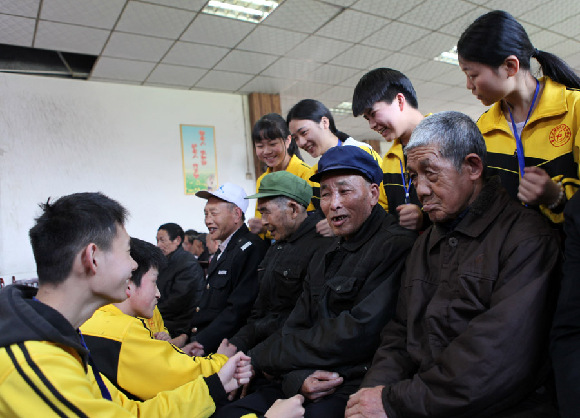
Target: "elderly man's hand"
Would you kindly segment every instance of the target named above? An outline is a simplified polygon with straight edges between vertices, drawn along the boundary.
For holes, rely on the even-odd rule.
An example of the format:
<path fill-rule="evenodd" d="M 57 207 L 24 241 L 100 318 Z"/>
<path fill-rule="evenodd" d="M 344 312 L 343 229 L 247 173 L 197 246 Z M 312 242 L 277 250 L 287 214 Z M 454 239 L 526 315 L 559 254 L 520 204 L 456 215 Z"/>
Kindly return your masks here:
<path fill-rule="evenodd" d="M 413 230 L 420 230 L 422 226 L 423 222 L 423 214 L 420 207 L 414 204 L 406 204 L 400 205 L 396 208 L 399 216 L 399 223 L 402 227 Z"/>
<path fill-rule="evenodd" d="M 546 171 L 538 167 L 533 166 L 531 167 L 526 167 L 524 176 L 520 180 L 517 197 L 523 202 L 528 204 L 535 205 L 543 204 L 548 206 L 554 203 L 558 199 L 560 192 L 560 186 L 553 181 L 547 173 Z"/>
<path fill-rule="evenodd" d="M 217 350 L 216 354 L 222 354 L 228 357 L 231 357 L 238 351 L 236 346 L 230 343 L 227 339 L 223 339 L 220 345 Z"/>
<path fill-rule="evenodd" d="M 199 342 L 195 341 L 193 342 L 188 344 L 184 346 L 182 350 L 187 354 L 191 356 L 202 356 L 206 353 L 204 353 L 204 348 Z"/>
<path fill-rule="evenodd" d="M 363 388 L 354 394 L 350 395 L 345 414 L 345 418 L 363 417 L 368 418 L 388 418 L 384 410 L 382 400 L 382 391 L 385 386 L 378 386 L 373 388 Z"/>
<path fill-rule="evenodd" d="M 300 393 L 304 395 L 308 399 L 314 401 L 335 392 L 336 388 L 343 383 L 343 378 L 336 373 L 327 371 L 318 370 L 311 374 L 304 382 L 301 388 Z"/>
<path fill-rule="evenodd" d="M 300 418 L 304 416 L 305 411 L 302 405 L 304 401 L 304 397 L 298 394 L 288 399 L 278 399 L 268 410 L 265 414 L 265 418 Z"/>
<path fill-rule="evenodd" d="M 316 224 L 316 229 L 317 233 L 325 237 L 332 237 L 334 236 L 334 232 L 333 232 L 331 227 L 327 220 L 328 219 L 323 219 Z"/>

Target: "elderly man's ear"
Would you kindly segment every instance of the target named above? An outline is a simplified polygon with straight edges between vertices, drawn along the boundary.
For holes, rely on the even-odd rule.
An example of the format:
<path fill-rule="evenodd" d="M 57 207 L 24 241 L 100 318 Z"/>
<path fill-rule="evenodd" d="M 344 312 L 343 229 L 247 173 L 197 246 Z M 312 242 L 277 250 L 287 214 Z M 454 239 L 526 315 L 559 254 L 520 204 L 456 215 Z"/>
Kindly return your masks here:
<path fill-rule="evenodd" d="M 463 165 L 466 172 L 469 176 L 470 180 L 474 181 L 482 177 L 483 171 L 484 170 L 483 163 L 481 159 L 478 155 L 474 153 L 470 153 L 465 157 Z"/>

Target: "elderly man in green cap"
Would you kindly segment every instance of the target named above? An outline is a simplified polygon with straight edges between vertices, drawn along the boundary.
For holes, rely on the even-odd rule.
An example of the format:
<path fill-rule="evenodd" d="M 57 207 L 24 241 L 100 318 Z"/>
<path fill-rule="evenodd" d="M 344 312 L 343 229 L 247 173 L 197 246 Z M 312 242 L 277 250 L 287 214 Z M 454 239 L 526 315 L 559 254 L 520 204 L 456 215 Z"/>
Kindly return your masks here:
<path fill-rule="evenodd" d="M 240 350 L 246 352 L 281 328 L 293 308 L 302 291 L 304 279 L 308 265 L 314 253 L 320 248 L 326 248 L 333 242 L 332 238 L 323 237 L 316 232 L 316 224 L 323 217 L 315 213 L 308 215 L 306 209 L 312 197 L 312 188 L 306 181 L 286 171 L 278 171 L 266 175 L 261 182 L 258 193 L 247 197 L 247 199 L 257 198 L 257 210 L 261 213 L 263 226 L 268 230 L 275 241 L 266 254 L 258 269 L 260 288 L 258 296 L 246 325 L 237 332 L 229 341 Z"/>

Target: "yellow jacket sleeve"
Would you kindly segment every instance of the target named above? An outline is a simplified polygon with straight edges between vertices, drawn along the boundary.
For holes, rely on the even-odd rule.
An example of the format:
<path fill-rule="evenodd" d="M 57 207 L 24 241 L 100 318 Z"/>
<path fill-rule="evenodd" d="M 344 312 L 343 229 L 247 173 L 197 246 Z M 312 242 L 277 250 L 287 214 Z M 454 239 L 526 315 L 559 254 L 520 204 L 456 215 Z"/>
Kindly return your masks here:
<path fill-rule="evenodd" d="M 86 373 L 76 352 L 69 349 L 38 341 L 30 341 L 22 344 L 13 344 L 0 350 L 0 416 L 21 417 L 49 417 L 58 416 L 103 417 L 111 418 L 137 416 L 142 416 L 150 418 L 171 416 L 208 417 L 215 411 L 215 405 L 205 380 L 200 377 L 174 390 L 163 392 L 153 399 L 143 402 L 130 400 L 103 376 L 106 385 L 111 395 L 112 401 L 103 399 L 91 367 Z"/>

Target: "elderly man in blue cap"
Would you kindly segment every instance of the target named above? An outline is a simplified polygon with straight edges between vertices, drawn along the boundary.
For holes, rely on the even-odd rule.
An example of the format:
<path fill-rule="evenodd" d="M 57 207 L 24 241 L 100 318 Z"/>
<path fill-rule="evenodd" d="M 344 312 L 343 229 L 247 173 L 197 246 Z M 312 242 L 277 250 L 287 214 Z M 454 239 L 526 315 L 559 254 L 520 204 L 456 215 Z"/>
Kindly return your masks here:
<path fill-rule="evenodd" d="M 317 172 L 310 180 L 320 183 L 322 210 L 336 236 L 334 245 L 315 254 L 308 268 L 303 292 L 282 329 L 249 351 L 255 371 L 269 377 L 270 382 L 260 387 L 252 394 L 218 411 L 216 417 L 238 417 L 248 412 L 264 413 L 275 400 L 301 393 L 305 398 L 306 417 L 343 417 L 348 397 L 357 390 L 378 346 L 380 331 L 394 313 L 401 272 L 406 257 L 417 234 L 399 226 L 395 218 L 377 205 L 382 171 L 370 155 L 357 147 L 344 146 L 331 148 L 320 159 Z"/>

